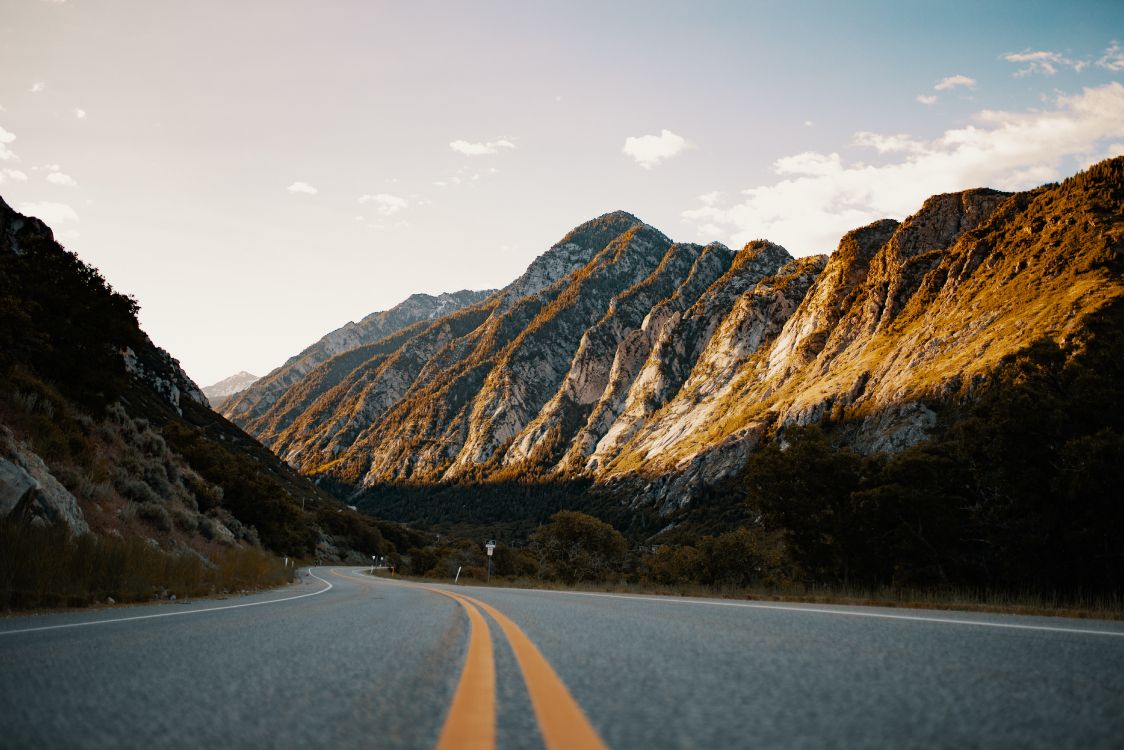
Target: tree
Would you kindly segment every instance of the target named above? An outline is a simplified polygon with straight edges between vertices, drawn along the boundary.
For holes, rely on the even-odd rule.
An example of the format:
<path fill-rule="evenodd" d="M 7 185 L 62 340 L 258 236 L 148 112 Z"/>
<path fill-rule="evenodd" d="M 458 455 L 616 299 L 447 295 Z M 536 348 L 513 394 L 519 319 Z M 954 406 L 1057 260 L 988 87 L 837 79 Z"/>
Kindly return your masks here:
<path fill-rule="evenodd" d="M 816 580 L 848 580 L 855 554 L 865 542 L 853 508 L 851 494 L 860 487 L 863 460 L 851 449 L 835 449 L 818 426 L 789 428 L 782 440 L 776 440 L 751 457 L 746 469 L 747 499 L 752 510 L 759 515 L 766 528 L 784 530 L 788 547 L 807 575 Z"/>
<path fill-rule="evenodd" d="M 590 515 L 575 511 L 560 511 L 552 516 L 550 522 L 531 534 L 531 548 L 538 560 L 540 577 L 558 579 L 568 583 L 605 580 L 621 571 L 627 549 L 625 538 L 611 526 Z"/>

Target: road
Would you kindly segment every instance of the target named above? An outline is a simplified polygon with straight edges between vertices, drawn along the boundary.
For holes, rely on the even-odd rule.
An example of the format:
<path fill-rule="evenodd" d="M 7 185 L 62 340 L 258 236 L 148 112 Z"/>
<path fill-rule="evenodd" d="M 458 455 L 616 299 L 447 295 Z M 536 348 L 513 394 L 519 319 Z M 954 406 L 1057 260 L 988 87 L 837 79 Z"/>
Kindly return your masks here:
<path fill-rule="evenodd" d="M 583 748 L 738 748 L 902 747 L 1124 748 L 1124 623 L 922 611 L 424 585 L 372 578 L 355 568 L 316 568 L 286 589 L 245 597 L 0 619 L 0 748 Z"/>

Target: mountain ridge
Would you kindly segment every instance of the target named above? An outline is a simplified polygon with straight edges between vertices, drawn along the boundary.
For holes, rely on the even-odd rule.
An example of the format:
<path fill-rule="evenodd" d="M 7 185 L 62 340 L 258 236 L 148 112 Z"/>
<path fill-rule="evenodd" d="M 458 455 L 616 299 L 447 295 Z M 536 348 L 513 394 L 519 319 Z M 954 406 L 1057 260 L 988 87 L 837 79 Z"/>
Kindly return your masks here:
<path fill-rule="evenodd" d="M 329 359 L 391 335 L 417 322 L 435 319 L 467 305 L 474 304 L 492 294 L 492 290 L 478 291 L 463 290 L 435 295 L 415 293 L 388 310 L 370 313 L 358 322 L 350 322 L 330 332 L 261 378 L 238 397 L 223 405 L 221 410 L 224 416 L 244 422 L 259 416 L 277 401 L 287 389 Z"/>
<path fill-rule="evenodd" d="M 1115 158 L 1059 183 L 1013 194 L 982 188 L 933 196 L 905 221 L 882 220 L 846 233 L 832 255 L 792 258 L 782 247 L 760 239 L 735 252 L 720 245 L 680 245 L 627 212 L 610 212 L 578 226 L 535 261 L 521 277 L 483 302 L 383 342 L 384 350 L 363 362 L 359 356 L 302 413 L 290 412 L 263 439 L 288 462 L 351 493 L 386 484 L 584 479 L 606 486 L 627 486 L 635 501 L 671 512 L 711 485 L 735 474 L 762 441 L 789 428 L 843 418 L 859 422 L 848 438 L 862 451 L 900 451 L 926 438 L 937 423 L 941 404 L 970 397 L 971 385 L 1007 356 L 1037 337 L 1061 337 L 1123 292 L 1112 271 L 1121 222 L 1097 206 L 1119 195 L 1122 160 Z"/>

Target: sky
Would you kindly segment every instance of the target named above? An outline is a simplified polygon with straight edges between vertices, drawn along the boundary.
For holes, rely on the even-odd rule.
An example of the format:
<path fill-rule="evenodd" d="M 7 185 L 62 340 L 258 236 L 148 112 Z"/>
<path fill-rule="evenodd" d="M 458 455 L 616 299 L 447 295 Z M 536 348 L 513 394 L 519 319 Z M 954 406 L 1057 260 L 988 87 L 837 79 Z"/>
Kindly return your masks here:
<path fill-rule="evenodd" d="M 751 239 L 768 238 L 797 255 L 831 251 L 843 232 L 882 217 L 905 218 L 930 194 L 983 186 L 1016 191 L 1067 176 L 1104 157 L 1124 153 L 1124 2 L 1100 2 L 619 2 L 298 0 L 0 0 L 0 196 L 19 211 L 44 219 L 62 243 L 140 303 L 142 327 L 203 386 L 244 369 L 261 376 L 329 331 L 415 294 L 502 287 L 578 223 L 619 208 L 631 212 L 676 240 L 740 246 Z"/>

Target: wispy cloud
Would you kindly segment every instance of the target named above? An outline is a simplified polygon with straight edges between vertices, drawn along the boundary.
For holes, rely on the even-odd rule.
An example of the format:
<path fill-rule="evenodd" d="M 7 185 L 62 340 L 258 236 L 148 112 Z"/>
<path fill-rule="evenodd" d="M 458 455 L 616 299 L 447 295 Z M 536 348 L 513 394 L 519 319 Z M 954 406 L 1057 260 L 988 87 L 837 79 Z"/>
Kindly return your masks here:
<path fill-rule="evenodd" d="M 647 135 L 636 137 L 626 137 L 622 152 L 631 157 L 643 168 L 650 169 L 664 161 L 679 154 L 690 146 L 685 138 L 667 129 L 662 129 L 660 135 Z"/>
<path fill-rule="evenodd" d="M 6 169 L 0 169 L 0 185 L 9 180 L 24 182 L 28 179 L 26 174 L 19 170 L 4 168 Z"/>
<path fill-rule="evenodd" d="M 21 213 L 38 218 L 50 225 L 79 221 L 78 215 L 72 207 L 66 204 L 55 202 L 43 201 L 22 203 L 16 206 Z"/>
<path fill-rule="evenodd" d="M 359 204 L 373 203 L 376 211 L 380 216 L 388 217 L 397 213 L 403 210 L 409 206 L 409 201 L 399 196 L 385 193 L 378 193 L 376 194 L 366 194 L 361 196 L 358 200 Z"/>
<path fill-rule="evenodd" d="M 516 144 L 507 139 L 497 139 L 499 140 L 484 142 L 471 142 L 464 140 L 456 140 L 449 143 L 449 147 L 454 151 L 469 156 L 476 156 L 493 154 L 505 149 L 516 149 Z"/>
<path fill-rule="evenodd" d="M 58 171 L 52 171 L 46 176 L 46 180 L 52 184 L 65 187 L 76 187 L 77 183 L 75 179 L 69 175 Z"/>
<path fill-rule="evenodd" d="M 1097 60 L 1096 65 L 1114 72 L 1124 71 L 1124 50 L 1115 39 L 1105 51 L 1103 55 Z"/>
<path fill-rule="evenodd" d="M 42 81 L 38 81 L 33 83 L 29 89 L 31 93 L 39 93 L 43 92 L 46 88 L 46 84 Z"/>
<path fill-rule="evenodd" d="M 14 134 L 0 127 L 0 161 L 18 160 L 18 156 L 13 151 L 8 148 L 8 144 L 12 143 L 17 138 Z"/>
<path fill-rule="evenodd" d="M 80 120 L 86 119 L 87 115 L 86 109 L 79 108 L 75 108 L 74 113 L 75 117 Z"/>
<path fill-rule="evenodd" d="M 884 164 L 845 159 L 837 153 L 806 152 L 778 159 L 773 165 L 779 181 L 745 190 L 740 201 L 732 205 L 701 205 L 682 214 L 699 228 L 722 227 L 737 245 L 757 237 L 769 237 L 798 255 L 831 250 L 844 232 L 883 217 L 901 218 L 916 210 L 928 195 L 980 186 L 1017 190 L 1060 178 L 1065 160 L 1076 159 L 1080 164 L 1108 152 L 1124 138 L 1124 85 L 1115 82 L 1096 88 L 1085 88 L 1080 94 L 1056 96 L 1050 110 L 1021 112 L 985 110 L 975 114 L 971 125 L 946 131 L 932 141 L 903 135 L 856 134 L 854 143 L 889 157 Z"/>
<path fill-rule="evenodd" d="M 462 185 L 471 186 L 474 184 L 498 174 L 500 170 L 494 167 L 490 167 L 479 171 L 468 169 L 462 167 L 454 174 L 446 178 L 432 181 L 431 184 L 442 188 Z M 418 205 L 423 205 L 419 200 Z"/>
<path fill-rule="evenodd" d="M 969 76 L 959 74 L 946 77 L 938 81 L 934 85 L 934 90 L 939 91 L 949 90 L 958 87 L 962 87 L 971 88 L 976 86 L 977 81 Z"/>
<path fill-rule="evenodd" d="M 1003 54 L 1003 60 L 1024 66 L 1014 73 L 1014 77 L 1023 77 L 1028 75 L 1039 74 L 1050 76 L 1056 75 L 1059 68 L 1070 68 L 1078 72 L 1082 70 L 1088 65 L 1087 61 L 1072 59 L 1060 53 L 1046 50 L 1028 50 Z"/>
<path fill-rule="evenodd" d="M 924 105 L 929 106 L 935 104 L 939 98 L 935 95 L 919 95 L 916 97 L 916 101 Z"/>
<path fill-rule="evenodd" d="M 300 181 L 295 181 L 286 188 L 291 193 L 298 194 L 317 195 L 318 189 L 306 182 Z"/>

